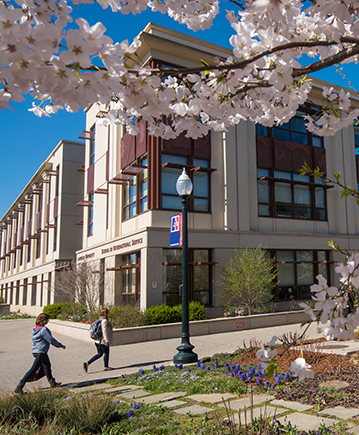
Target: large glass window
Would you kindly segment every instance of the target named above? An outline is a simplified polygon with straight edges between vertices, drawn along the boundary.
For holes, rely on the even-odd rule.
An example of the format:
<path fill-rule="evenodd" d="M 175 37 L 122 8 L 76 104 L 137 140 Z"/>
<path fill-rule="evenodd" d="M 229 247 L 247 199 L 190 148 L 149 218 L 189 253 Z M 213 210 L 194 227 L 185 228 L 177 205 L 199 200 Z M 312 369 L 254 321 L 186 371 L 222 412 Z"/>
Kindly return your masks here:
<path fill-rule="evenodd" d="M 258 168 L 257 170 L 258 186 L 258 212 L 259 216 L 263 216 L 315 220 L 327 220 L 326 201 L 326 194 L 324 189 L 321 185 L 323 180 L 316 180 L 312 177 L 308 176 L 301 176 L 295 173 Z"/>
<path fill-rule="evenodd" d="M 204 305 L 209 306 L 212 304 L 212 265 L 216 263 L 211 261 L 211 251 L 206 249 L 189 249 L 189 277 L 188 290 L 189 300 L 198 301 Z M 182 303 L 181 295 L 182 273 L 182 249 L 163 249 L 163 256 L 162 280 L 163 286 L 162 290 L 163 298 L 163 303 L 169 305 L 176 305 Z"/>
<path fill-rule="evenodd" d="M 140 213 L 145 212 L 148 208 L 148 160 L 147 155 L 142 156 L 142 157 L 132 164 L 138 165 L 143 170 L 136 175 L 132 176 L 129 180 L 124 183 L 123 208 L 124 216 L 124 220 L 128 219 Z M 126 167 L 123 172 L 126 173 Z"/>
<path fill-rule="evenodd" d="M 94 134 L 91 134 L 90 145 L 89 166 L 93 165 L 95 162 L 95 130 L 96 126 L 95 124 L 91 127 L 90 131 Z"/>
<path fill-rule="evenodd" d="M 122 304 L 125 305 L 132 304 L 134 306 L 139 299 L 140 295 L 140 253 L 138 252 L 136 253 L 128 254 L 122 256 L 122 265 L 121 269 L 122 275 Z"/>
<path fill-rule="evenodd" d="M 94 215 L 94 209 L 93 204 L 94 198 L 94 194 L 92 191 L 89 195 L 89 201 L 91 201 L 91 203 L 88 207 L 88 236 L 92 236 L 93 234 Z"/>
<path fill-rule="evenodd" d="M 289 250 L 279 250 L 277 251 L 270 251 L 272 257 L 275 261 L 277 266 L 277 284 L 275 292 L 278 300 L 307 299 L 311 298 L 310 286 L 316 282 L 316 277 L 319 273 L 330 283 L 329 264 L 329 251 L 307 251 L 299 250 L 295 251 Z"/>
<path fill-rule="evenodd" d="M 256 124 L 257 144 L 258 200 L 258 212 L 259 216 L 316 220 L 327 220 L 326 201 L 326 187 L 321 186 L 322 182 L 314 179 L 314 177 L 298 175 L 304 163 L 312 167 L 319 166 L 322 171 L 326 173 L 325 152 L 323 145 L 323 138 L 311 133 L 306 129 L 305 113 L 313 114 L 319 109 L 310 104 L 306 104 L 300 108 L 297 113 L 289 122 L 270 128 Z"/>
<path fill-rule="evenodd" d="M 273 127 L 272 130 L 273 138 L 308 145 L 312 144 L 312 146 L 323 148 L 323 138 L 315 134 L 308 131 L 305 125 L 307 122 L 304 118 L 305 113 L 298 111 L 296 115 L 290 121 L 279 126 Z M 259 133 L 257 130 L 257 134 L 268 135 L 268 130 L 264 130 L 261 128 Z"/>
<path fill-rule="evenodd" d="M 188 167 L 197 168 L 197 170 L 186 170 L 187 174 L 191 179 L 193 184 L 193 190 L 188 205 L 189 211 L 210 212 L 210 162 L 206 159 L 193 158 L 189 156 L 181 156 L 162 153 L 161 157 L 162 161 L 162 176 L 161 180 L 162 188 L 162 209 L 178 210 L 182 209 L 181 199 L 176 190 L 176 181 L 181 174 L 184 167 Z"/>

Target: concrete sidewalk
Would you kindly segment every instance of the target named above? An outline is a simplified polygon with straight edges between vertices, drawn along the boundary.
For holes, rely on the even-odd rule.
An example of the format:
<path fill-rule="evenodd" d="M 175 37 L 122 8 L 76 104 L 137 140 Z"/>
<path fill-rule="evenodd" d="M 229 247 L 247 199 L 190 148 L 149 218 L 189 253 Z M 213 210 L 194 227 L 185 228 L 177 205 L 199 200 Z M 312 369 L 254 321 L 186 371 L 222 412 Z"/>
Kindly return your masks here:
<path fill-rule="evenodd" d="M 65 350 L 52 347 L 49 352 L 54 377 L 66 386 L 73 386 L 90 381 L 94 382 L 135 372 L 142 368 L 152 368 L 153 364 L 171 365 L 173 357 L 177 352 L 176 348 L 180 343 L 180 338 L 138 343 L 111 347 L 110 354 L 110 365 L 116 369 L 110 372 L 103 372 L 103 359 L 99 360 L 91 365 L 87 374 L 83 370 L 83 363 L 96 353 L 95 344 L 54 333 L 54 337 L 66 346 Z M 19 320 L 0 320 L 0 388 L 12 391 L 34 361 L 31 352 L 31 333 L 34 326 L 34 319 L 23 319 Z M 200 359 L 219 353 L 230 353 L 242 347 L 244 341 L 248 346 L 250 339 L 266 342 L 274 335 L 280 336 L 289 332 L 301 332 L 300 324 L 248 330 L 240 330 L 232 332 L 203 336 L 191 337 L 190 341 L 195 346 L 194 350 Z M 349 352 L 359 351 L 359 342 L 354 341 L 346 342 L 329 342 L 325 344 L 328 352 L 345 354 Z M 35 386 L 48 387 L 47 379 L 43 379 L 34 383 L 27 383 L 25 391 Z M 306 337 L 311 338 L 319 337 L 316 331 L 316 324 L 311 324 Z"/>

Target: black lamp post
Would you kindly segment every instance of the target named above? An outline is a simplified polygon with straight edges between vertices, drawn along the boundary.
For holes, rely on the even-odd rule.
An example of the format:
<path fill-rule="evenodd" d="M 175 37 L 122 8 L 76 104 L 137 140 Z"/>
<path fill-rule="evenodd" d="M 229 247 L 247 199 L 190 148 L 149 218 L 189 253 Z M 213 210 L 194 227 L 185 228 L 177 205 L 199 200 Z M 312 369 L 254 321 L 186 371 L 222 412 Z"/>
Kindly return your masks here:
<path fill-rule="evenodd" d="M 192 191 L 193 185 L 184 168 L 183 171 L 177 180 L 176 185 L 177 192 L 181 198 L 182 208 L 182 327 L 181 344 L 177 347 L 178 353 L 173 358 L 173 363 L 192 363 L 198 360 L 197 354 L 193 352 L 194 346 L 190 344 L 189 337 L 189 311 L 188 288 L 188 234 L 187 211 L 188 199 Z"/>

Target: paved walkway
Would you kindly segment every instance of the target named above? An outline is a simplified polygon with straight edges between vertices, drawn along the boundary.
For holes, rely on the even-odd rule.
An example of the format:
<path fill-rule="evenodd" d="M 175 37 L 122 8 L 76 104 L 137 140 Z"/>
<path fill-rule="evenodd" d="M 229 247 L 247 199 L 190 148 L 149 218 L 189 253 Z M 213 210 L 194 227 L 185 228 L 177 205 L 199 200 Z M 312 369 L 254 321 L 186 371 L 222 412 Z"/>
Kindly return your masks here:
<path fill-rule="evenodd" d="M 109 372 L 103 372 L 103 359 L 94 362 L 90 367 L 87 375 L 83 370 L 83 362 L 88 360 L 96 353 L 95 344 L 86 342 L 59 334 L 54 334 L 55 338 L 66 346 L 65 350 L 51 347 L 49 352 L 54 377 L 65 385 L 73 385 L 89 381 L 97 381 L 111 377 L 118 377 L 122 374 L 137 372 L 139 368 L 151 368 L 153 364 L 171 365 L 173 356 L 177 353 L 176 347 L 180 344 L 180 338 L 124 345 L 111 347 L 110 354 L 110 365 L 117 370 Z M 22 377 L 30 367 L 33 361 L 31 350 L 31 333 L 34 326 L 34 319 L 23 319 L 19 320 L 0 320 L 0 388 L 13 390 Z M 190 341 L 195 346 L 194 350 L 200 359 L 219 353 L 232 352 L 243 346 L 244 341 L 248 346 L 250 339 L 266 342 L 274 335 L 280 336 L 288 332 L 301 331 L 300 324 L 257 329 L 191 337 Z M 359 350 L 359 342 L 326 342 L 330 352 L 343 353 Z M 307 337 L 317 337 L 316 325 L 312 324 L 308 332 Z M 43 379 L 35 383 L 42 386 L 47 386 L 47 381 Z M 26 385 L 25 392 L 27 387 L 31 387 L 31 383 Z"/>

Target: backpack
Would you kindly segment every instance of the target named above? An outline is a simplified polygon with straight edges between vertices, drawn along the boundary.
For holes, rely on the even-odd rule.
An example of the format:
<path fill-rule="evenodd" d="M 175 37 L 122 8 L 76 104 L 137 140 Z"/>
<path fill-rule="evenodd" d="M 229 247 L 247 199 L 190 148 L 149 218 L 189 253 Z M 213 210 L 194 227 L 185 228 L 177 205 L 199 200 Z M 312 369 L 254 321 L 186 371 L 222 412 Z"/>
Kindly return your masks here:
<path fill-rule="evenodd" d="M 90 337 L 94 340 L 100 340 L 103 336 L 101 324 L 102 320 L 102 318 L 100 318 L 92 323 L 90 326 Z"/>

